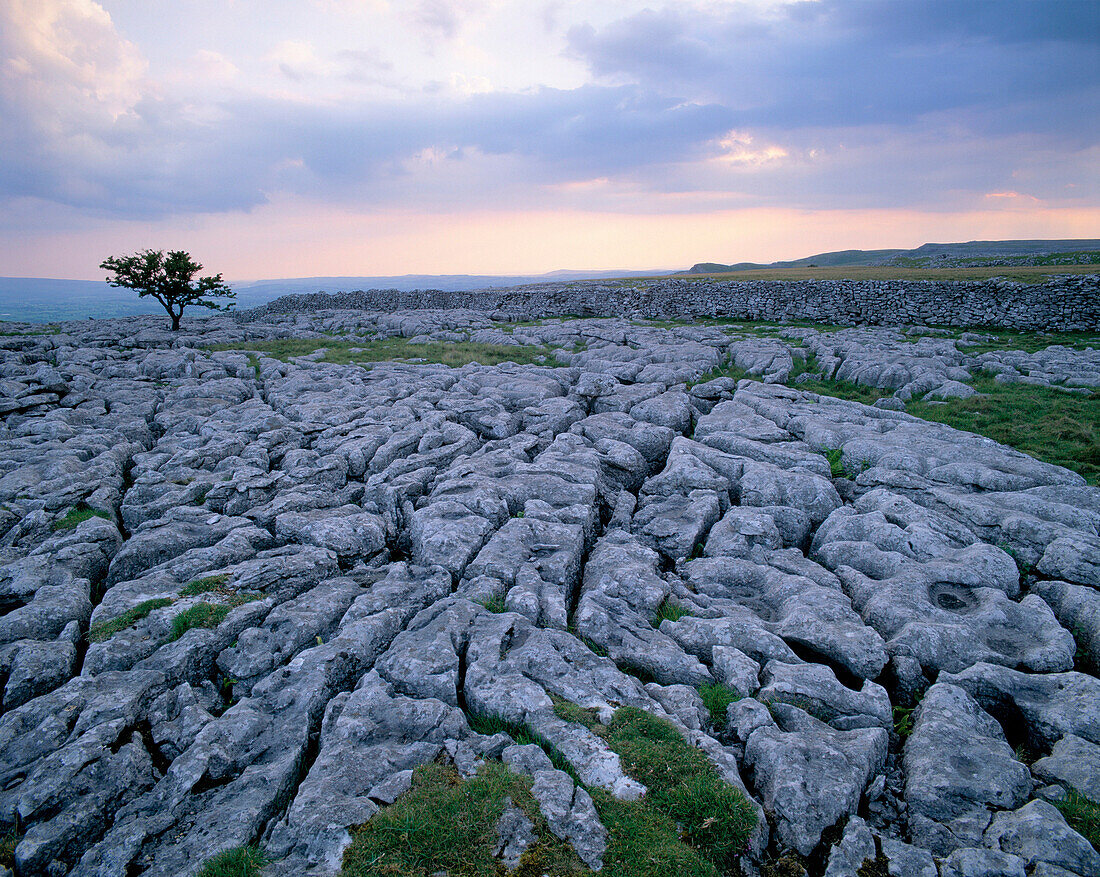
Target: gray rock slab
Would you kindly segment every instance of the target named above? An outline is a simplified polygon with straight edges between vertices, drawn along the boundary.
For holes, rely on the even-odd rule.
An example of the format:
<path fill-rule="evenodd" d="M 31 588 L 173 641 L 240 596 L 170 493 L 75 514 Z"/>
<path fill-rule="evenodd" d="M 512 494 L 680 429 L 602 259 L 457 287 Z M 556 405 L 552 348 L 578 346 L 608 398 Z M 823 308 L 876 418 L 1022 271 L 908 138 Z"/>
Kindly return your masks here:
<path fill-rule="evenodd" d="M 967 692 L 955 685 L 939 682 L 928 690 L 915 713 L 914 728 L 904 747 L 905 798 L 909 808 L 910 831 L 915 843 L 945 857 L 959 847 L 978 846 L 989 823 L 991 807 L 1014 808 L 1026 801 L 1032 790 L 1031 776 L 1025 765 L 1015 759 L 1000 727 Z"/>

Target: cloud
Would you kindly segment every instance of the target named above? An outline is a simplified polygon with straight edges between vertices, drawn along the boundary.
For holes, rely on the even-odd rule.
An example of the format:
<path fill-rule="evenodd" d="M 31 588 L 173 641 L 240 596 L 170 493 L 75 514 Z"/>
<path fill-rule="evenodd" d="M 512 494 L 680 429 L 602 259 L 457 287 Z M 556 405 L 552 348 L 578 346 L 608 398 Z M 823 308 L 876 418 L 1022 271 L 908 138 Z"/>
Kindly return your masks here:
<path fill-rule="evenodd" d="M 425 31 L 451 39 L 456 37 L 465 21 L 473 14 L 480 10 L 483 4 L 481 0 L 417 0 L 409 14 L 412 21 Z"/>
<path fill-rule="evenodd" d="M 772 4 L 682 2 L 568 30 L 567 51 L 592 72 L 579 87 L 502 91 L 476 66 L 439 75 L 438 89 L 411 87 L 406 58 L 393 50 L 396 64 L 368 45 L 334 49 L 303 38 L 275 40 L 261 62 L 269 78 L 249 91 L 232 61 L 209 49 L 196 56 L 204 74 L 191 85 L 152 82 L 138 48 L 118 34 L 105 9 L 90 0 L 11 0 L 0 8 L 0 149 L 0 199 L 30 198 L 104 215 L 132 218 L 247 210 L 285 196 L 366 207 L 440 208 L 563 205 L 639 212 L 750 204 L 798 208 L 919 206 L 938 210 L 1024 201 L 990 194 L 1022 192 L 1051 204 L 1094 204 L 1100 189 L 1100 144 L 1094 122 L 1100 88 L 1100 48 L 1080 34 L 1096 21 L 1098 4 L 1001 3 L 1021 21 L 979 11 L 990 4 L 902 0 L 883 3 L 829 0 Z M 425 0 L 412 7 L 422 32 L 467 41 L 462 22 L 496 8 L 485 0 Z M 346 14 L 380 14 L 380 0 L 317 0 Z M 583 7 L 553 2 L 530 7 L 537 23 L 547 10 L 561 22 Z"/>
<path fill-rule="evenodd" d="M 761 8 L 738 2 L 705 7 L 676 6 L 639 12 L 603 27 L 577 26 L 569 31 L 569 53 L 587 63 L 598 76 L 692 99 L 716 101 L 738 111 L 743 125 L 785 128 L 913 123 L 932 114 L 967 110 L 991 131 L 1060 129 L 1066 120 L 1061 112 L 1084 99 L 1094 106 L 1100 86 L 1100 43 L 1081 34 L 1100 32 L 1100 3 L 999 2 L 959 3 L 952 0 L 821 0 Z M 1035 111 L 1035 104 L 1053 102 L 1057 113 Z M 1091 119 L 1081 118 L 1077 129 L 1096 131 Z"/>

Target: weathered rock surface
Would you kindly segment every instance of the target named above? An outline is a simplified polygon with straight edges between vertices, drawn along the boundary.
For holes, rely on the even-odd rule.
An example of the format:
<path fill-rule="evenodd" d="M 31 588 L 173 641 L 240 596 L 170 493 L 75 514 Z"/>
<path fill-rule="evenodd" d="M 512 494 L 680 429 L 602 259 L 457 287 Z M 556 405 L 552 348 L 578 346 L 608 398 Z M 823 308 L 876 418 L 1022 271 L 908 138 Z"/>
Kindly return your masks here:
<path fill-rule="evenodd" d="M 1032 780 L 1027 767 L 1015 759 L 999 725 L 961 688 L 942 682 L 932 686 L 925 695 L 916 713 L 913 733 L 905 745 L 904 764 L 906 775 L 905 797 L 910 809 L 910 828 L 914 841 L 939 855 L 947 855 L 959 847 L 978 846 L 991 818 L 990 807 L 1011 809 L 1026 801 L 1032 790 Z"/>
<path fill-rule="evenodd" d="M 787 847 L 816 858 L 831 877 L 853 874 L 880 854 L 898 877 L 942 877 L 1097 875 L 1100 863 L 1046 799 L 1070 788 L 1100 798 L 1100 682 L 1094 674 L 1100 640 L 1100 491 L 1072 473 L 983 439 L 889 409 L 821 397 L 785 385 L 811 354 L 822 374 L 894 392 L 894 401 L 957 397 L 979 367 L 1005 379 L 1081 389 L 1100 385 L 1096 350 L 968 352 L 981 338 L 864 327 L 832 332 L 793 326 L 759 336 L 729 324 L 653 326 L 616 318 L 516 324 L 513 310 L 317 311 L 306 317 L 271 309 L 248 320 L 198 319 L 173 335 L 152 319 L 66 323 L 60 332 L 0 338 L 0 829 L 17 826 L 16 875 L 191 875 L 218 851 L 256 843 L 269 854 L 268 875 L 335 875 L 357 828 L 410 789 L 416 767 L 440 759 L 468 778 L 489 760 L 526 775 L 548 829 L 594 870 L 605 861 L 612 833 L 598 806 L 604 792 L 631 801 L 648 794 L 604 736 L 562 716 L 565 701 L 608 723 L 623 705 L 668 720 L 762 816 L 743 856 L 752 869 Z M 288 337 L 393 338 L 541 346 L 540 365 L 333 364 L 317 353 L 287 361 L 205 347 Z M 536 838 L 530 818 L 510 803 L 495 827 L 499 860 L 513 868 Z M 547 749 L 473 729 L 488 720 L 534 735 Z M 731 362 L 763 380 L 738 382 L 711 371 Z M 727 692 L 737 695 L 723 719 L 705 707 Z M 896 733 L 918 698 L 909 740 Z M 1019 745 L 1040 758 L 1028 769 L 1012 750 Z"/>

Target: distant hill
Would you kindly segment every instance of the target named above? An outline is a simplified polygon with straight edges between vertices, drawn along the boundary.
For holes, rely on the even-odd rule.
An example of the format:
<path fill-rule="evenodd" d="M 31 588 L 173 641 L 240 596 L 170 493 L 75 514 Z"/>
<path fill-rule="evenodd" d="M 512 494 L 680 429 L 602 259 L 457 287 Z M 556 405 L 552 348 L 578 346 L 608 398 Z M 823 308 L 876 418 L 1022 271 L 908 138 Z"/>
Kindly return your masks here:
<path fill-rule="evenodd" d="M 707 274 L 770 268 L 825 267 L 843 266 L 974 267 L 989 265 L 1062 264 L 1086 264 L 1100 262 L 1100 240 L 1078 239 L 1074 240 L 1035 240 L 973 241 L 961 243 L 928 243 L 914 249 L 860 250 L 846 250 L 816 254 L 796 260 L 775 262 L 768 264 L 743 262 L 728 265 L 719 263 L 697 263 L 686 273 Z"/>
<path fill-rule="evenodd" d="M 149 297 L 139 298 L 135 292 L 111 286 L 103 281 L 0 277 L 0 321 L 51 322 L 92 317 L 102 318 L 165 313 L 160 305 Z M 541 281 L 618 278 L 645 276 L 669 271 L 586 271 L 561 270 L 539 275 L 426 275 L 322 277 L 270 279 L 229 283 L 237 294 L 236 307 L 242 309 L 258 306 L 283 295 L 322 292 L 340 292 L 374 288 L 409 290 L 434 289 L 457 291 L 513 286 Z"/>

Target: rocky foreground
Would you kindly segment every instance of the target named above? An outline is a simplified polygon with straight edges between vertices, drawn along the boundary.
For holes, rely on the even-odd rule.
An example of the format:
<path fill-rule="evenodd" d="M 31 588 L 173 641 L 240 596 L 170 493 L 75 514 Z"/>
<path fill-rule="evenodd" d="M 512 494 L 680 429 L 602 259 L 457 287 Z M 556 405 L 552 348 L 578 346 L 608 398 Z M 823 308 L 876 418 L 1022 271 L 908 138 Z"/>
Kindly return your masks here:
<path fill-rule="evenodd" d="M 987 440 L 895 411 L 909 398 L 966 395 L 975 370 L 1074 389 L 1100 386 L 1100 351 L 968 352 L 955 338 L 887 329 L 791 329 L 764 339 L 719 326 L 651 327 L 620 320 L 575 320 L 516 327 L 464 312 L 336 313 L 193 321 L 174 337 L 155 319 L 66 323 L 59 334 L 0 337 L 0 704 L 0 820 L 14 829 L 16 875 L 176 875 L 196 873 L 218 851 L 258 844 L 268 855 L 267 874 L 335 874 L 356 829 L 401 798 L 418 764 L 444 763 L 471 777 L 488 761 L 528 774 L 548 825 L 592 870 L 602 868 L 609 838 L 592 797 L 640 798 L 646 791 L 602 737 L 561 705 L 577 705 L 605 723 L 624 705 L 670 721 L 754 805 L 759 817 L 739 863 L 746 875 L 801 860 L 815 877 L 853 875 L 875 861 L 897 877 L 1100 875 L 1100 856 L 1053 805 L 1072 790 L 1100 799 L 1100 602 L 1100 490 L 1076 475 Z M 544 347 L 545 365 L 328 364 L 321 353 L 291 361 L 197 346 L 318 335 L 348 339 L 384 336 Z M 801 391 L 790 378 L 809 352 L 825 374 L 897 391 L 876 408 Z M 502 866 L 522 860 L 525 816 L 512 808 L 500 825 Z M 502 733 L 480 734 L 487 717 L 528 730 L 570 768 Z M 765 379 L 695 381 L 729 360 Z M 717 685 L 736 699 L 714 718 L 699 695 Z"/>

